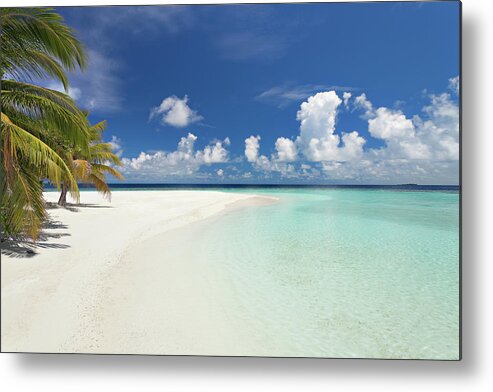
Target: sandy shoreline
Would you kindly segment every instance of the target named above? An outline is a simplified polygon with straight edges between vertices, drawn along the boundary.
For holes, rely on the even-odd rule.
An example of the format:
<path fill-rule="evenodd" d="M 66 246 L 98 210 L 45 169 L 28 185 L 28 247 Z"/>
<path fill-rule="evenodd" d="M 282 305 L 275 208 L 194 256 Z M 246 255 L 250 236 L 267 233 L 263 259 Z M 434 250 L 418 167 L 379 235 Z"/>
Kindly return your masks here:
<path fill-rule="evenodd" d="M 214 284 L 214 274 L 208 270 L 207 264 L 187 258 L 187 248 L 193 247 L 193 238 L 186 236 L 190 225 L 234 208 L 271 204 L 275 199 L 262 196 L 211 191 L 114 191 L 112 203 L 105 202 L 96 192 L 82 192 L 82 206 L 67 210 L 55 208 L 49 210 L 51 219 L 37 248 L 35 255 L 2 249 L 2 351 L 185 354 L 227 354 L 233 347 L 242 353 L 249 347 L 248 337 L 236 328 L 230 328 L 228 311 L 218 299 L 221 295 L 220 288 Z M 57 201 L 57 193 L 45 193 L 49 202 Z"/>

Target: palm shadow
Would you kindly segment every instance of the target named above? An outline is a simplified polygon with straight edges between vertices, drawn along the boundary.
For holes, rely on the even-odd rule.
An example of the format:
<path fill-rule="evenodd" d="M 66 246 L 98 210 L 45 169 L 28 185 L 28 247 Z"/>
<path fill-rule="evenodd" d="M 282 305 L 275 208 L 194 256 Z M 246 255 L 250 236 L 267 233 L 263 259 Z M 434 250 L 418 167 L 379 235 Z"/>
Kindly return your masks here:
<path fill-rule="evenodd" d="M 1 243 L 1 254 L 11 257 L 18 258 L 32 258 L 38 254 L 37 249 L 62 249 L 69 248 L 69 245 L 57 242 L 50 242 L 51 239 L 59 239 L 70 235 L 66 230 L 68 226 L 59 221 L 50 219 L 44 223 L 40 236 L 36 242 L 26 238 L 2 238 Z"/>
<path fill-rule="evenodd" d="M 88 208 L 102 209 L 113 208 L 112 206 L 101 205 L 88 203 L 68 203 L 63 207 L 59 206 L 57 203 L 51 202 L 47 202 L 46 204 L 46 208 L 47 210 L 54 209 L 63 208 L 72 212 L 79 212 L 79 209 Z"/>

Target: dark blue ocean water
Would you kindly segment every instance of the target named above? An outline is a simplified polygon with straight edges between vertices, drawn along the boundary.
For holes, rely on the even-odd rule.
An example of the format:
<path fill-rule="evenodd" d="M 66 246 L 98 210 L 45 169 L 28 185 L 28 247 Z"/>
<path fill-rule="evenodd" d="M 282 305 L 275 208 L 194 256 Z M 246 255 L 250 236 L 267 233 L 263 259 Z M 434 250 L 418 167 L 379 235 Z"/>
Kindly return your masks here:
<path fill-rule="evenodd" d="M 298 185 L 288 184 L 173 184 L 151 183 L 113 183 L 109 185 L 111 189 L 120 190 L 158 190 L 156 189 L 168 190 L 181 189 L 179 190 L 198 189 L 283 189 L 361 189 L 376 190 L 380 189 L 385 190 L 420 191 L 437 191 L 460 192 L 460 186 L 456 185 L 426 185 L 408 184 L 386 185 L 306 185 L 302 184 Z M 92 185 L 80 184 L 80 188 L 86 190 L 94 189 Z M 52 185 L 48 184 L 44 186 L 47 191 L 55 189 Z"/>

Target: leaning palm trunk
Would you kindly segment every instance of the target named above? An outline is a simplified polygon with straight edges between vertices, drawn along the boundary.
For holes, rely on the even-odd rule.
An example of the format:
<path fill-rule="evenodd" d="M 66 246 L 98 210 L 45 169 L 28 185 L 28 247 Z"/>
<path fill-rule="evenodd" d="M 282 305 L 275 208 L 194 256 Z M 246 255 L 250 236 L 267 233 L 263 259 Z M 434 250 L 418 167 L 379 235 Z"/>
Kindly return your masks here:
<path fill-rule="evenodd" d="M 71 169 L 71 173 L 75 179 L 81 183 L 93 185 L 107 200 L 111 201 L 111 191 L 106 178 L 108 174 L 117 179 L 121 180 L 125 177 L 113 166 L 121 166 L 121 162 L 119 158 L 113 151 L 113 147 L 111 143 L 102 142 L 102 135 L 106 127 L 106 121 L 102 121 L 94 125 L 88 127 L 89 143 L 88 151 L 74 151 L 63 154 L 66 164 Z M 67 191 L 71 189 L 64 188 L 65 181 L 62 181 L 61 193 L 59 198 L 58 205 L 62 206 L 66 206 Z"/>
<path fill-rule="evenodd" d="M 61 193 L 58 201 L 58 205 L 61 206 L 65 207 L 67 202 L 67 198 L 68 188 L 66 184 L 64 183 L 62 183 L 61 188 Z"/>

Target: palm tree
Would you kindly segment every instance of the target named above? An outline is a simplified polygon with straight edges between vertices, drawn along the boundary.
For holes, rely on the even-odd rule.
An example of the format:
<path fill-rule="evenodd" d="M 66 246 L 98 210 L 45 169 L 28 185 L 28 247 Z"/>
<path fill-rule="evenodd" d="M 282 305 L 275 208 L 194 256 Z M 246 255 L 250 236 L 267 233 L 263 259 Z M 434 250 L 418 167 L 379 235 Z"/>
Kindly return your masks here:
<path fill-rule="evenodd" d="M 32 84 L 33 79 L 48 77 L 59 81 L 68 89 L 68 79 L 64 71 L 82 69 L 85 65 L 85 54 L 81 44 L 59 14 L 48 8 L 1 8 L 0 13 L 0 45 L 2 52 L 0 63 L 1 89 L 0 102 L 1 107 L 0 190 L 2 195 L 0 216 L 3 232 L 10 236 L 27 235 L 34 239 L 38 236 L 42 223 L 46 216 L 46 212 L 42 196 L 42 181 L 46 179 L 59 187 L 62 178 L 77 197 L 78 192 L 77 183 L 70 169 L 51 143 L 55 136 L 69 141 L 83 151 L 87 151 L 89 147 L 88 120 L 68 95 Z"/>
<path fill-rule="evenodd" d="M 121 162 L 119 158 L 113 151 L 113 144 L 101 141 L 107 125 L 106 121 L 102 121 L 88 128 L 90 145 L 88 151 L 86 152 L 76 148 L 64 148 L 67 164 L 72 170 L 72 176 L 76 178 L 79 182 L 94 185 L 96 189 L 109 199 L 111 196 L 111 191 L 106 181 L 106 174 L 109 174 L 118 179 L 123 180 L 123 175 L 113 166 L 121 166 Z M 69 188 L 63 180 L 58 205 L 65 206 L 67 193 Z"/>

